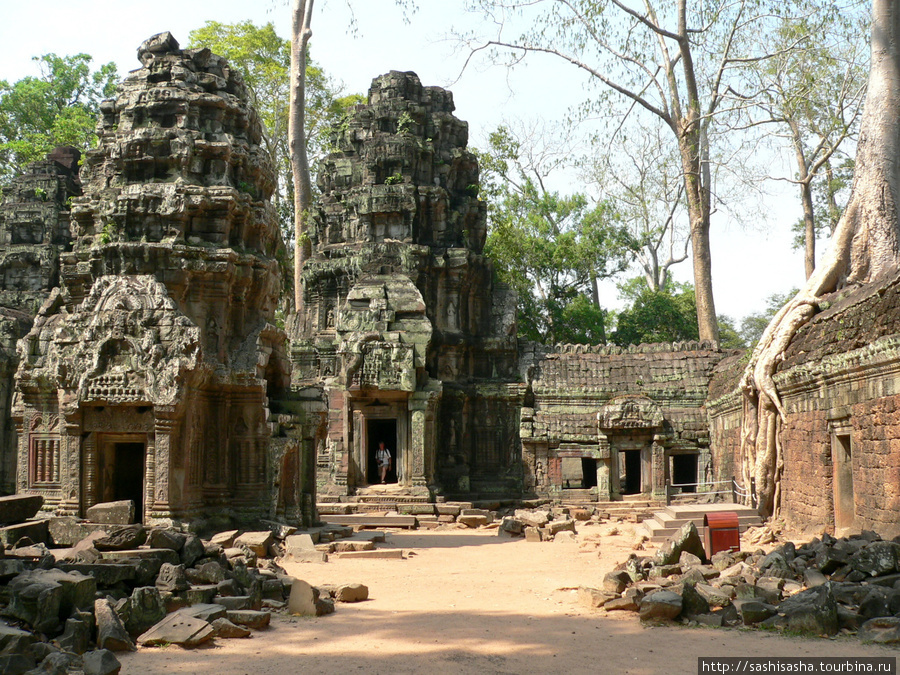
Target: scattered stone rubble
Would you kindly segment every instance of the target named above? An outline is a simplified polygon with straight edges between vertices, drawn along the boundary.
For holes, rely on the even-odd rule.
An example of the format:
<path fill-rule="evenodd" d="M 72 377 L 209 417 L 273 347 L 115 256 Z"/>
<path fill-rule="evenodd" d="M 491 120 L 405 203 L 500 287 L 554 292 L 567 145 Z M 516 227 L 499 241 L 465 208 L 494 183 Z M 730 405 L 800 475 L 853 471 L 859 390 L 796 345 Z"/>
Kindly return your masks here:
<path fill-rule="evenodd" d="M 22 518 L 27 523 L 42 522 L 44 537 L 23 536 L 12 545 L 0 545 L 0 672 L 9 675 L 77 672 L 100 675 L 119 673 L 119 663 L 113 652 L 131 651 L 140 646 L 175 644 L 191 648 L 218 638 L 242 638 L 269 626 L 273 612 L 319 616 L 333 612 L 336 602 L 358 602 L 368 599 L 368 588 L 360 583 L 317 588 L 288 575 L 275 559 L 304 550 L 306 541 L 324 549 L 352 534 L 351 528 L 332 525 L 300 533 L 293 527 L 267 521 L 261 530 L 219 532 L 208 539 L 173 529 L 118 524 L 124 512 L 135 509 L 133 503 L 102 504 L 94 513 L 103 515 L 110 523 L 95 523 L 68 518 L 28 520 L 42 504 L 32 496 L 0 498 L 0 523 Z M 368 544 L 378 536 L 365 538 Z"/>
<path fill-rule="evenodd" d="M 632 556 L 604 577 L 601 588 L 580 587 L 579 602 L 608 611 L 624 610 L 638 612 L 642 620 L 670 620 L 721 627 L 741 626 L 780 629 L 796 635 L 831 636 L 841 633 L 855 634 L 864 642 L 900 644 L 900 542 L 883 540 L 876 533 L 866 531 L 840 540 L 825 534 L 799 546 L 787 541 L 766 554 L 763 550 L 718 552 L 707 560 L 702 541 L 693 523 L 688 523 L 653 556 Z M 745 537 L 745 541 L 771 540 L 777 534 L 765 526 Z"/>

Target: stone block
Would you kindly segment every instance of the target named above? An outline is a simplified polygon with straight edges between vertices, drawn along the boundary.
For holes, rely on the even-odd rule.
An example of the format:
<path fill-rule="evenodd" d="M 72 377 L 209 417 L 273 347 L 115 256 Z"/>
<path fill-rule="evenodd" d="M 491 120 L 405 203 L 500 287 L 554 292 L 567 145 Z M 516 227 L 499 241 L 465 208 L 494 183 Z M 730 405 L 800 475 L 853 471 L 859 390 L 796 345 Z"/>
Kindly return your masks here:
<path fill-rule="evenodd" d="M 215 597 L 212 603 L 221 605 L 227 610 L 236 610 L 253 609 L 254 602 L 252 596 L 243 596 Z"/>
<path fill-rule="evenodd" d="M 12 495 L 0 497 L 0 525 L 7 525 L 19 523 L 26 521 L 34 517 L 43 505 L 43 497 L 39 495 Z"/>
<path fill-rule="evenodd" d="M 649 594 L 643 598 L 640 605 L 639 613 L 641 620 L 650 620 L 655 619 L 670 620 L 675 618 L 682 612 L 682 597 L 676 593 L 666 590 L 662 590 Z"/>
<path fill-rule="evenodd" d="M 316 602 L 319 596 L 318 591 L 308 583 L 302 580 L 294 580 L 288 601 L 288 612 L 293 615 L 302 616 L 316 616 Z"/>
<path fill-rule="evenodd" d="M 525 540 L 528 542 L 541 542 L 543 539 L 543 535 L 541 529 L 537 527 L 525 527 L 524 533 L 525 535 Z"/>
<path fill-rule="evenodd" d="M 316 542 L 311 534 L 307 533 L 300 533 L 291 535 L 286 537 L 284 542 L 286 555 L 294 555 L 295 551 L 311 550 L 315 550 Z"/>
<path fill-rule="evenodd" d="M 201 585 L 193 585 L 184 592 L 184 596 L 189 605 L 203 604 L 212 603 L 218 591 L 218 586 L 215 584 L 205 584 Z"/>
<path fill-rule="evenodd" d="M 550 513 L 547 511 L 535 511 L 523 509 L 519 509 L 514 512 L 515 518 L 523 523 L 527 527 L 534 527 L 538 528 L 543 527 L 550 521 Z"/>
<path fill-rule="evenodd" d="M 95 532 L 105 532 L 105 526 L 80 520 L 73 517 L 58 517 L 54 516 L 47 519 L 48 530 L 50 539 L 53 545 L 61 547 L 65 546 L 70 547 L 74 546 Z"/>
<path fill-rule="evenodd" d="M 338 601 L 348 603 L 359 602 L 367 600 L 369 596 L 369 590 L 367 586 L 357 583 L 352 584 L 345 584 L 337 587 L 334 597 Z"/>
<path fill-rule="evenodd" d="M 260 630 L 269 626 L 271 619 L 271 614 L 265 611 L 247 610 L 228 610 L 226 613 L 226 618 L 233 623 L 241 626 L 245 626 L 256 630 Z"/>
<path fill-rule="evenodd" d="M 185 534 L 171 529 L 163 528 L 154 528 L 150 530 L 147 543 L 151 548 L 164 549 L 169 549 L 177 552 L 182 549 L 187 538 Z"/>
<path fill-rule="evenodd" d="M 894 617 L 880 617 L 868 620 L 860 626 L 858 633 L 858 638 L 864 643 L 887 644 L 900 644 L 900 618 Z"/>
<path fill-rule="evenodd" d="M 487 525 L 491 522 L 490 517 L 482 514 L 462 514 L 457 517 L 457 522 L 462 524 L 470 528 L 475 528 Z"/>
<path fill-rule="evenodd" d="M 94 547 L 101 552 L 114 551 L 134 550 L 145 543 L 147 538 L 147 531 L 141 524 L 124 527 L 120 527 L 110 530 L 107 536 L 94 540 Z"/>
<path fill-rule="evenodd" d="M 28 537 L 32 542 L 48 544 L 50 541 L 49 536 L 48 519 L 36 519 L 20 523 L 0 527 L 0 544 L 10 547 L 24 537 Z"/>
<path fill-rule="evenodd" d="M 190 567 L 194 565 L 196 561 L 203 557 L 206 553 L 205 546 L 200 538 L 195 535 L 187 535 L 183 546 L 180 551 L 180 562 L 186 567 Z"/>
<path fill-rule="evenodd" d="M 551 535 L 555 537 L 558 534 L 566 531 L 576 533 L 575 521 L 570 519 L 564 520 L 553 520 L 548 523 L 547 527 Z"/>
<path fill-rule="evenodd" d="M 45 570 L 36 570 L 23 573 L 13 579 L 9 586 L 9 603 L 4 611 L 5 615 L 18 619 L 40 632 L 52 632 L 58 628 L 64 592 L 63 587 L 53 579 L 39 573 Z"/>
<path fill-rule="evenodd" d="M 597 608 L 602 606 L 609 601 L 617 597 L 616 594 L 595 588 L 582 586 L 578 588 L 577 595 L 579 604 L 593 608 Z"/>
<path fill-rule="evenodd" d="M 295 562 L 324 563 L 328 561 L 328 553 L 323 551 L 313 550 L 294 550 L 290 555 L 291 560 Z"/>
<path fill-rule="evenodd" d="M 130 582 L 136 580 L 137 570 L 135 566 L 123 562 L 121 563 L 58 563 L 58 568 L 67 572 L 76 571 L 94 578 L 99 588 L 107 588 L 116 586 L 123 582 Z"/>
<path fill-rule="evenodd" d="M 247 627 L 237 625 L 224 617 L 214 619 L 211 623 L 215 633 L 215 637 L 228 639 L 249 637 L 253 632 Z"/>
<path fill-rule="evenodd" d="M 206 642 L 214 637 L 214 628 L 206 621 L 180 612 L 176 612 L 167 616 L 136 639 L 139 645 L 154 646 L 170 644 L 176 644 L 188 648 L 197 646 Z"/>
<path fill-rule="evenodd" d="M 121 668 L 121 664 L 113 652 L 106 649 L 91 650 L 83 655 L 83 669 L 84 675 L 118 675 Z"/>
<path fill-rule="evenodd" d="M 85 512 L 85 517 L 89 522 L 99 524 L 126 525 L 131 524 L 135 522 L 135 503 L 131 500 L 116 501 L 100 503 L 90 507 Z"/>
<path fill-rule="evenodd" d="M 226 616 L 226 608 L 222 605 L 211 603 L 204 603 L 182 608 L 177 610 L 180 613 L 207 621 L 211 623 L 217 619 L 222 618 Z"/>
<path fill-rule="evenodd" d="M 246 547 L 253 551 L 258 557 L 263 558 L 269 556 L 269 548 L 274 542 L 274 537 L 271 531 L 257 531 L 255 532 L 246 532 L 237 537 L 234 542 L 234 547 L 240 548 Z"/>
<path fill-rule="evenodd" d="M 371 551 L 376 549 L 374 541 L 363 541 L 345 540 L 334 542 L 334 551 L 338 553 L 356 551 Z"/>
<path fill-rule="evenodd" d="M 63 634 L 58 639 L 59 645 L 64 651 L 75 654 L 84 654 L 87 650 L 90 644 L 93 625 L 92 617 L 89 613 L 85 613 L 85 618 L 78 617 L 68 618 L 65 623 Z"/>
<path fill-rule="evenodd" d="M 358 551 L 339 553 L 333 554 L 338 558 L 366 558 L 389 559 L 404 559 L 403 549 L 381 549 L 370 551 Z"/>
<path fill-rule="evenodd" d="M 94 614 L 97 627 L 97 636 L 96 641 L 98 648 L 114 651 L 134 651 L 135 647 L 122 622 L 115 610 L 107 599 L 103 598 L 95 601 L 94 606 Z"/>
<path fill-rule="evenodd" d="M 161 567 L 156 582 L 156 588 L 162 591 L 177 593 L 188 589 L 191 586 L 187 579 L 184 566 L 179 564 L 175 565 L 168 563 L 164 563 Z"/>
<path fill-rule="evenodd" d="M 233 545 L 240 532 L 239 530 L 231 530 L 218 533 L 210 537 L 210 543 L 220 546 L 224 549 L 231 548 Z"/>

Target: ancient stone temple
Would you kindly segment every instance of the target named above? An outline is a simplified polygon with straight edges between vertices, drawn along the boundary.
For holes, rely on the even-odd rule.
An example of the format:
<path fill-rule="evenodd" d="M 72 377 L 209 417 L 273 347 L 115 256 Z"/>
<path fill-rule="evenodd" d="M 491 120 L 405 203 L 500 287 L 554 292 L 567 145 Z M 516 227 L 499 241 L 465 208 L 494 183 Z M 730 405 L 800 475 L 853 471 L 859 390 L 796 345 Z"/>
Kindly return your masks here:
<path fill-rule="evenodd" d="M 274 325 L 282 274 L 275 257 L 282 244 L 269 198 L 274 190 L 274 171 L 261 145 L 261 126 L 239 73 L 207 50 L 182 50 L 167 32 L 145 42 L 137 52 L 143 67 L 128 74 L 114 98 L 101 104 L 100 146 L 86 153 L 81 171 L 83 193 L 71 202 L 71 250 L 60 254 L 60 284 L 42 306 L 28 335 L 20 341 L 12 416 L 18 432 L 17 491 L 44 495 L 46 509 L 77 515 L 96 502 L 133 499 L 141 520 L 159 523 L 222 519 L 249 519 L 276 514 L 301 520 L 304 505 L 311 518 L 312 495 L 304 495 L 299 439 L 286 437 L 273 410 L 275 399 L 289 388 L 290 376 L 285 333 Z M 32 278 L 43 273 L 40 266 L 28 268 Z"/>
<path fill-rule="evenodd" d="M 313 255 L 303 270 L 304 305 L 292 351 L 295 386 L 320 388 L 328 405 L 328 418 L 317 444 L 320 491 L 334 498 L 360 491 L 379 480 L 374 453 L 382 441 L 395 457 L 388 478 L 396 493 L 427 499 L 438 495 L 519 494 L 522 478 L 518 439 L 518 410 L 525 389 L 517 380 L 514 302 L 507 290 L 493 283 L 491 262 L 482 254 L 486 233 L 486 207 L 478 198 L 478 164 L 467 147 L 468 126 L 453 116 L 452 94 L 438 87 L 423 87 L 414 73 L 391 72 L 374 80 L 367 99 L 335 134 L 335 151 L 327 157 L 319 173 L 320 196 L 310 233 Z"/>
<path fill-rule="evenodd" d="M 521 364 L 528 386 L 528 407 L 522 408 L 520 431 L 528 492 L 547 497 L 596 501 L 617 500 L 632 494 L 663 502 L 667 496 L 667 484 L 683 492 L 711 489 L 712 462 L 705 404 L 714 367 L 733 352 L 719 350 L 714 344 L 690 342 L 632 347 L 569 345 L 553 348 L 534 344 L 522 345 Z"/>
<path fill-rule="evenodd" d="M 10 415 L 14 384 L 13 377 L 17 367 L 16 341 L 27 333 L 39 308 L 52 289 L 59 285 L 59 254 L 70 247 L 69 211 L 71 199 L 82 193 L 78 174 L 79 150 L 69 147 L 59 147 L 42 161 L 30 164 L 25 173 L 14 179 L 0 206 L 0 416 L 0 494 L 15 493 L 16 446 L 15 431 Z"/>

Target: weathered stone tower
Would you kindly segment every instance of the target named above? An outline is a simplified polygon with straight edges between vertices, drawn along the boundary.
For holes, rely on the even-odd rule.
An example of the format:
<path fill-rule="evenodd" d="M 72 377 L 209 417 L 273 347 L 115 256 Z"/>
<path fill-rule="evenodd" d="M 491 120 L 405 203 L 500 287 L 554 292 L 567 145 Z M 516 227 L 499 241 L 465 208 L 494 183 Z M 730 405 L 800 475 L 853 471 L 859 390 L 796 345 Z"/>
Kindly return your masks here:
<path fill-rule="evenodd" d="M 73 515 L 98 502 L 133 498 L 144 521 L 179 522 L 215 517 L 245 519 L 277 514 L 299 519 L 304 503 L 299 477 L 282 475 L 283 470 L 299 472 L 298 443 L 271 439 L 278 426 L 270 415 L 270 398 L 286 390 L 290 379 L 284 332 L 272 325 L 282 278 L 275 255 L 282 244 L 269 198 L 274 190 L 274 173 L 260 142 L 262 130 L 239 73 L 208 50 L 182 50 L 168 32 L 146 41 L 137 52 L 142 65 L 120 84 L 116 97 L 101 104 L 100 147 L 87 153 L 81 173 L 84 194 L 72 203 L 72 251 L 61 255 L 61 286 L 42 307 L 30 333 L 20 343 L 13 417 L 18 429 L 18 491 L 43 494 L 46 506 Z M 272 490 L 275 483 L 295 492 Z"/>
<path fill-rule="evenodd" d="M 395 494 L 428 499 L 438 493 L 457 495 L 519 494 L 521 487 L 517 414 L 524 389 L 516 381 L 515 305 L 508 291 L 494 285 L 491 264 L 482 254 L 486 233 L 486 207 L 478 198 L 478 164 L 467 148 L 468 126 L 453 116 L 452 94 L 438 87 L 423 87 L 415 73 L 392 72 L 373 80 L 367 105 L 359 106 L 334 139 L 336 149 L 325 161 L 318 176 L 321 193 L 310 234 L 314 254 L 303 269 L 304 305 L 293 346 L 294 382 L 299 385 L 323 387 L 328 406 L 328 422 L 318 447 L 320 490 L 334 497 L 358 492 L 376 481 L 375 450 L 382 440 L 397 458 L 388 480 Z"/>
<path fill-rule="evenodd" d="M 59 285 L 59 255 L 70 248 L 69 208 L 71 199 L 81 194 L 78 172 L 79 151 L 70 147 L 59 147 L 42 161 L 31 164 L 23 175 L 16 177 L 5 194 L 0 210 L 0 417 L 0 494 L 15 493 L 16 451 L 15 429 L 10 416 L 15 373 L 17 366 L 16 341 L 27 333 L 38 310 L 53 288 Z"/>

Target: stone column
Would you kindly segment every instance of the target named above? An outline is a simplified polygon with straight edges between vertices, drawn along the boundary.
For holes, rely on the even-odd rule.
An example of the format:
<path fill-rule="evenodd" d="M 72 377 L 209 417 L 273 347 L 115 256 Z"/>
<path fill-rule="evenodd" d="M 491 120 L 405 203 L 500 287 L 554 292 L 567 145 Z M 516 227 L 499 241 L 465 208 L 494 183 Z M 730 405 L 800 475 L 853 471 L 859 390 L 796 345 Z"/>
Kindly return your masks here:
<path fill-rule="evenodd" d="M 60 480 L 60 501 L 57 512 L 61 515 L 79 515 L 81 488 L 81 459 L 82 428 L 80 412 L 70 415 L 60 416 L 60 461 L 61 465 Z"/>
<path fill-rule="evenodd" d="M 155 415 L 154 463 L 153 508 L 151 515 L 153 519 L 167 520 L 171 518 L 170 489 L 169 483 L 170 473 L 170 461 L 172 438 L 175 422 L 173 418 L 174 406 L 157 406 L 154 411 Z"/>
<path fill-rule="evenodd" d="M 665 500 L 666 496 L 666 457 L 665 446 L 663 445 L 664 437 L 656 433 L 653 438 L 653 442 L 651 448 L 651 479 L 652 499 L 657 500 Z"/>
<path fill-rule="evenodd" d="M 154 510 L 155 504 L 156 460 L 155 435 L 148 432 L 145 456 L 145 474 L 144 497 L 144 513 L 135 515 L 140 518 L 140 522 L 145 522 L 150 515 Z"/>
<path fill-rule="evenodd" d="M 84 474 L 84 483 L 82 487 L 83 505 L 86 510 L 96 504 L 97 500 L 99 481 L 99 467 L 97 445 L 97 436 L 96 432 L 90 432 L 86 436 L 82 444 L 82 458 Z"/>

